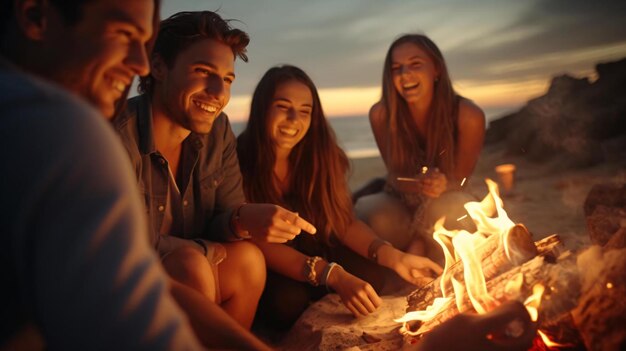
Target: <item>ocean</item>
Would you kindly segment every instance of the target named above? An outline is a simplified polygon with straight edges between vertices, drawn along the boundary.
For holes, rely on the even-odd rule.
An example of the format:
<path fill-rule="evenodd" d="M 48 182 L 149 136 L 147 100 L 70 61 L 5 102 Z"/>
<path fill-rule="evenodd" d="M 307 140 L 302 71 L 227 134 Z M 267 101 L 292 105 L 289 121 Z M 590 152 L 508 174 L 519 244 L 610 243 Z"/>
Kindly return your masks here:
<path fill-rule="evenodd" d="M 379 152 L 375 142 L 367 116 L 354 116 L 348 117 L 329 118 L 330 123 L 336 135 L 339 144 L 350 158 L 362 158 L 378 156 Z M 239 135 L 245 127 L 245 122 L 234 121 L 232 127 L 235 135 Z"/>
<path fill-rule="evenodd" d="M 368 116 L 356 116 L 329 118 L 330 123 L 335 132 L 339 144 L 350 158 L 363 158 L 379 156 L 379 152 L 370 127 Z M 485 109 L 486 118 L 488 122 L 502 116 L 508 112 L 512 112 L 512 108 Z M 239 135 L 245 127 L 245 122 L 240 122 L 234 121 L 232 125 L 235 135 Z"/>

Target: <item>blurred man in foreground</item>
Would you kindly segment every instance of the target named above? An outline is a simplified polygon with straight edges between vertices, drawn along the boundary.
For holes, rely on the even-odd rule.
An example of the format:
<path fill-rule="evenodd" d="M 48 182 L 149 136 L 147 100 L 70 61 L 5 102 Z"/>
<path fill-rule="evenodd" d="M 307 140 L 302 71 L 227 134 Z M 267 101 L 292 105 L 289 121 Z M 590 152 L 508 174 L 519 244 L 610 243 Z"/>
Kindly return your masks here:
<path fill-rule="evenodd" d="M 116 136 L 102 115 L 112 117 L 116 100 L 122 98 L 134 75 L 146 75 L 149 69 L 145 47 L 152 35 L 158 9 L 158 0 L 0 0 L 0 108 L 2 112 L 1 147 L 5 155 L 0 186 L 4 245 L 0 250 L 0 268 L 4 281 L 0 296 L 4 306 L 0 313 L 0 348 L 15 349 L 26 346 L 38 349 L 193 350 L 201 348 L 184 315 L 169 294 L 166 277 L 148 243 L 143 209 L 127 158 Z M 198 306 L 188 319 L 200 319 L 207 333 L 216 335 L 215 347 L 262 349 L 266 347 L 201 295 L 175 282 L 171 282 L 172 294 L 183 304 Z"/>

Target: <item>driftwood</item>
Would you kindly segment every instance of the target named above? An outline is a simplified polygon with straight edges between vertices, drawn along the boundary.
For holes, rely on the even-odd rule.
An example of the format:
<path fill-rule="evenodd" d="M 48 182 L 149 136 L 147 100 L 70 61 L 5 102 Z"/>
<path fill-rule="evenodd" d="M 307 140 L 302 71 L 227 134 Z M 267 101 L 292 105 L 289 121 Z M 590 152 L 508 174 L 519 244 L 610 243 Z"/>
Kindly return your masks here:
<path fill-rule="evenodd" d="M 477 248 L 477 254 L 480 258 L 485 280 L 488 280 L 521 264 L 536 256 L 538 252 L 530 234 L 524 225 L 518 224 L 510 228 L 507 238 L 507 245 L 510 248 L 508 256 L 499 236 L 495 235 L 488 237 L 482 245 Z M 412 310 L 423 310 L 433 302 L 434 298 L 442 296 L 441 291 L 441 276 L 408 296 L 409 308 L 414 307 Z M 464 282 L 463 267 L 462 262 L 458 261 L 450 267 L 450 273 L 458 282 Z M 452 289 L 451 284 L 446 284 L 446 295 L 452 294 Z"/>
<path fill-rule="evenodd" d="M 512 300 L 524 301 L 531 294 L 533 286 L 540 283 L 546 287 L 539 309 L 538 328 L 553 341 L 564 345 L 564 350 L 605 350 L 624 350 L 626 346 L 626 304 L 623 299 L 626 294 L 626 250 L 624 246 L 626 234 L 623 225 L 605 247 L 595 246 L 578 255 L 564 249 L 557 235 L 550 236 L 536 243 L 538 256 L 525 263 L 487 279 L 487 289 L 496 303 Z M 409 326 L 419 336 L 460 313 L 475 311 L 467 296 L 462 298 L 458 307 L 456 297 L 452 296 L 435 317 L 425 323 L 415 322 Z M 432 284 L 414 292 L 409 296 L 409 306 L 407 311 L 424 310 L 435 298 L 440 296 L 439 285 Z"/>
<path fill-rule="evenodd" d="M 579 292 L 576 268 L 571 255 L 567 255 L 555 263 L 549 263 L 544 256 L 539 256 L 526 263 L 507 272 L 487 282 L 487 288 L 493 298 L 499 303 L 511 300 L 518 300 L 523 301 L 532 294 L 533 285 L 540 283 L 546 287 L 539 311 L 543 323 L 555 323 L 576 306 Z M 451 299 L 442 309 L 440 313 L 432 319 L 426 322 L 419 328 L 418 333 L 422 334 L 460 313 L 474 311 L 471 302 L 466 297 L 458 310 L 455 299 Z"/>
<path fill-rule="evenodd" d="M 530 239 L 530 235 L 524 226 L 516 225 L 512 230 L 513 235 L 509 235 L 509 245 L 519 245 L 522 249 L 519 250 L 519 254 L 515 255 L 517 265 L 518 265 L 537 255 L 545 257 L 553 263 L 563 250 L 563 245 L 558 235 L 551 235 L 533 244 L 536 249 L 529 248 L 527 243 Z M 408 304 L 407 312 L 413 311 L 424 310 L 431 305 L 436 297 L 442 297 L 440 285 L 440 278 L 438 278 L 411 293 L 407 298 Z M 493 267 L 496 267 L 495 262 L 504 260 L 490 257 L 502 257 L 503 252 L 501 247 L 496 250 L 495 246 L 485 244 L 485 248 L 493 248 L 493 251 L 486 249 L 480 253 L 481 260 L 486 282 L 499 274 L 505 272 L 513 267 L 511 262 L 506 263 L 497 269 L 493 268 L 485 269 L 485 265 Z M 463 282 L 463 265 L 457 263 L 450 268 L 455 269 L 454 276 L 457 280 Z M 495 238 L 487 242 L 489 244 L 495 243 L 497 238 L 491 236 Z M 460 273 L 455 270 L 460 268 Z"/>
<path fill-rule="evenodd" d="M 547 326 L 561 325 L 567 321 L 571 324 L 569 312 L 575 305 L 580 291 L 576 266 L 574 257 L 567 251 L 563 251 L 561 242 L 556 234 L 536 243 L 539 255 L 526 263 L 508 270 L 498 276 L 487 281 L 487 289 L 495 300 L 499 303 L 514 299 L 522 301 L 531 294 L 533 286 L 538 283 L 543 284 L 546 288 L 540 310 L 541 323 Z M 440 313 L 432 319 L 413 329 L 422 334 L 462 312 L 474 311 L 469 299 L 464 298 L 459 311 L 454 296 L 442 309 Z M 424 305 L 423 300 L 419 303 L 409 304 L 409 311 L 417 310 L 418 305 Z M 418 292 L 414 292 L 411 296 L 414 303 Z"/>

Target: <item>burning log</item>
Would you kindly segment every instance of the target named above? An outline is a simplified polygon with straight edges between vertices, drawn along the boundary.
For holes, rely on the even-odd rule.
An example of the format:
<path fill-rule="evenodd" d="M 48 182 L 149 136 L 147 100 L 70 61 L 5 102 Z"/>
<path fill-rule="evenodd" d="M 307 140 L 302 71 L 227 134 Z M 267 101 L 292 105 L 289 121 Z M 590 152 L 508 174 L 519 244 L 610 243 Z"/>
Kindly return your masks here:
<path fill-rule="evenodd" d="M 571 322 L 570 310 L 575 306 L 580 291 L 574 257 L 567 251 L 561 253 L 562 249 L 561 241 L 557 235 L 552 235 L 536 243 L 539 256 L 519 266 L 506 270 L 501 274 L 487 281 L 487 289 L 495 300 L 499 303 L 514 299 L 521 300 L 530 295 L 534 286 L 539 283 L 547 286 L 539 311 L 542 324 L 549 326 L 560 325 Z M 417 328 L 417 334 L 420 335 L 460 313 L 473 310 L 473 306 L 468 298 L 464 297 L 460 306 L 460 312 L 456 299 L 450 299 L 441 309 L 437 315 Z M 409 295 L 410 301 L 408 311 L 425 309 L 424 304 L 429 302 L 415 300 L 420 296 L 426 295 L 419 290 Z M 569 341 L 575 336 L 568 336 Z"/>
<path fill-rule="evenodd" d="M 499 303 L 515 299 L 522 300 L 531 294 L 533 286 L 539 283 L 549 286 L 545 293 L 543 301 L 539 311 L 542 319 L 548 323 L 557 321 L 570 311 L 576 304 L 579 292 L 575 285 L 567 283 L 572 275 L 570 267 L 576 267 L 570 262 L 557 265 L 547 263 L 544 257 L 539 256 L 521 266 L 515 268 L 488 282 L 487 287 L 495 300 Z M 451 299 L 434 318 L 424 323 L 418 330 L 418 334 L 422 334 L 460 313 L 474 310 L 469 299 L 463 299 L 460 312 L 454 300 Z"/>
<path fill-rule="evenodd" d="M 582 267 L 576 263 L 576 256 L 569 251 L 564 251 L 558 236 L 554 235 L 535 243 L 530 240 L 530 234 L 523 225 L 513 223 L 504 210 L 497 188 L 487 179 L 489 194 L 480 202 L 467 203 L 465 207 L 476 224 L 477 230 L 474 234 L 463 231 L 448 231 L 438 222 L 435 226 L 433 235 L 443 248 L 446 258 L 446 267 L 442 277 L 413 292 L 408 298 L 409 305 L 406 315 L 396 321 L 404 323 L 400 331 L 412 342 L 440 324 L 463 312 L 486 313 L 502 303 L 512 300 L 524 301 L 533 321 L 538 321 L 539 335 L 536 341 L 536 350 L 554 347 L 565 347 L 574 351 L 584 343 L 588 345 L 608 345 L 601 335 L 609 335 L 620 342 L 611 345 L 626 345 L 626 331 L 623 327 L 626 308 L 610 308 L 621 303 L 620 298 L 606 304 L 600 297 L 585 298 L 590 288 L 581 289 L 581 274 L 586 270 L 594 271 L 596 264 L 590 261 Z M 618 330 L 620 332 L 585 335 L 585 326 L 589 330 Z M 604 313 L 611 322 L 603 323 L 593 316 L 597 312 Z M 612 246 L 621 246 L 625 236 L 622 231 Z M 623 286 L 623 269 L 614 269 L 615 272 L 622 272 L 622 280 L 611 278 Z M 606 282 L 606 289 L 615 289 L 614 282 Z M 626 268 L 625 258 L 619 267 Z M 581 301 L 590 301 L 583 304 L 578 304 L 582 293 Z"/>
<path fill-rule="evenodd" d="M 560 238 L 556 233 L 552 235 L 548 236 L 535 243 L 537 250 L 537 255 L 540 256 L 546 257 L 547 260 L 552 260 L 552 263 L 565 252 L 563 244 Z"/>
<path fill-rule="evenodd" d="M 500 236 L 490 236 L 486 240 L 478 249 L 478 253 L 483 271 L 486 280 L 493 278 L 500 274 L 509 270 L 529 260 L 538 254 L 538 249 L 532 240 L 531 233 L 521 224 L 517 224 L 510 229 L 503 244 Z M 408 296 L 408 304 L 416 310 L 424 310 L 428 306 L 432 304 L 435 298 L 442 296 L 441 285 L 441 276 Z M 464 282 L 464 272 L 462 263 L 459 261 L 450 267 L 450 273 L 458 282 Z M 552 250 L 562 244 L 557 235 L 551 237 L 541 246 L 541 250 Z M 453 294 L 451 284 L 446 284 L 446 295 Z"/>
<path fill-rule="evenodd" d="M 531 235 L 524 225 L 518 224 L 511 228 L 505 238 L 503 243 L 498 236 L 492 236 L 488 238 L 483 245 L 478 248 L 482 268 L 485 279 L 490 279 L 501 273 L 506 271 L 527 261 L 537 255 L 537 250 L 532 240 Z M 454 278 L 459 282 L 463 282 L 463 266 L 458 262 L 450 268 L 452 269 Z"/>

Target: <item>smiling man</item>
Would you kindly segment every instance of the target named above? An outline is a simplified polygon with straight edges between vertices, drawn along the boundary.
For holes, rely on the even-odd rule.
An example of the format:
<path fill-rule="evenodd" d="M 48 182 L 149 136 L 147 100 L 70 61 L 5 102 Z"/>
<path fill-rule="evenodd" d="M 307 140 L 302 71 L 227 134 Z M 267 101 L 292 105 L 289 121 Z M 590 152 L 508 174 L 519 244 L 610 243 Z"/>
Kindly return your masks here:
<path fill-rule="evenodd" d="M 0 271 L 4 285 L 0 292 L 0 349 L 100 350 L 135 350 L 200 349 L 199 345 L 183 315 L 167 291 L 167 278 L 147 242 L 142 208 L 124 150 L 103 115 L 111 117 L 117 101 L 134 75 L 147 74 L 149 68 L 145 46 L 151 37 L 158 1 L 148 0 L 0 0 L 0 108 L 2 121 L 0 144 L 3 154 L 0 206 L 3 244 L 0 250 Z"/>
<path fill-rule="evenodd" d="M 149 215 L 152 242 L 161 257 L 164 267 L 174 280 L 192 288 L 217 303 L 245 328 L 250 328 L 265 281 L 265 262 L 261 252 L 249 239 L 271 242 L 286 242 L 302 232 L 314 233 L 316 228 L 294 213 L 272 204 L 246 204 L 236 151 L 236 141 L 227 117 L 222 111 L 229 101 L 231 86 L 235 79 L 234 64 L 236 56 L 247 62 L 246 49 L 249 39 L 245 32 L 230 27 L 229 23 L 213 12 L 180 12 L 161 22 L 151 61 L 151 74 L 141 80 L 142 95 L 129 100 L 127 108 L 114 122 L 132 161 Z M 195 328 L 201 339 L 206 337 L 201 328 Z M 186 311 L 191 314 L 196 309 L 190 305 Z"/>
<path fill-rule="evenodd" d="M 121 0 L 99 1 L 43 1 L 42 13 L 38 13 L 33 3 L 28 13 L 24 14 L 24 21 L 32 21 L 34 25 L 26 29 L 26 35 L 32 37 L 37 45 L 22 45 L 12 42 L 6 45 L 5 55 L 30 72 L 59 84 L 69 91 L 86 99 L 107 117 L 112 117 L 114 110 L 114 102 L 120 98 L 135 75 L 147 75 L 149 68 L 145 48 L 145 44 L 152 34 L 152 15 L 154 11 L 154 1 L 125 1 Z M 16 1 L 23 7 L 37 1 Z M 77 3 L 86 3 L 81 7 L 77 7 Z M 52 3 L 56 6 L 45 6 Z"/>

